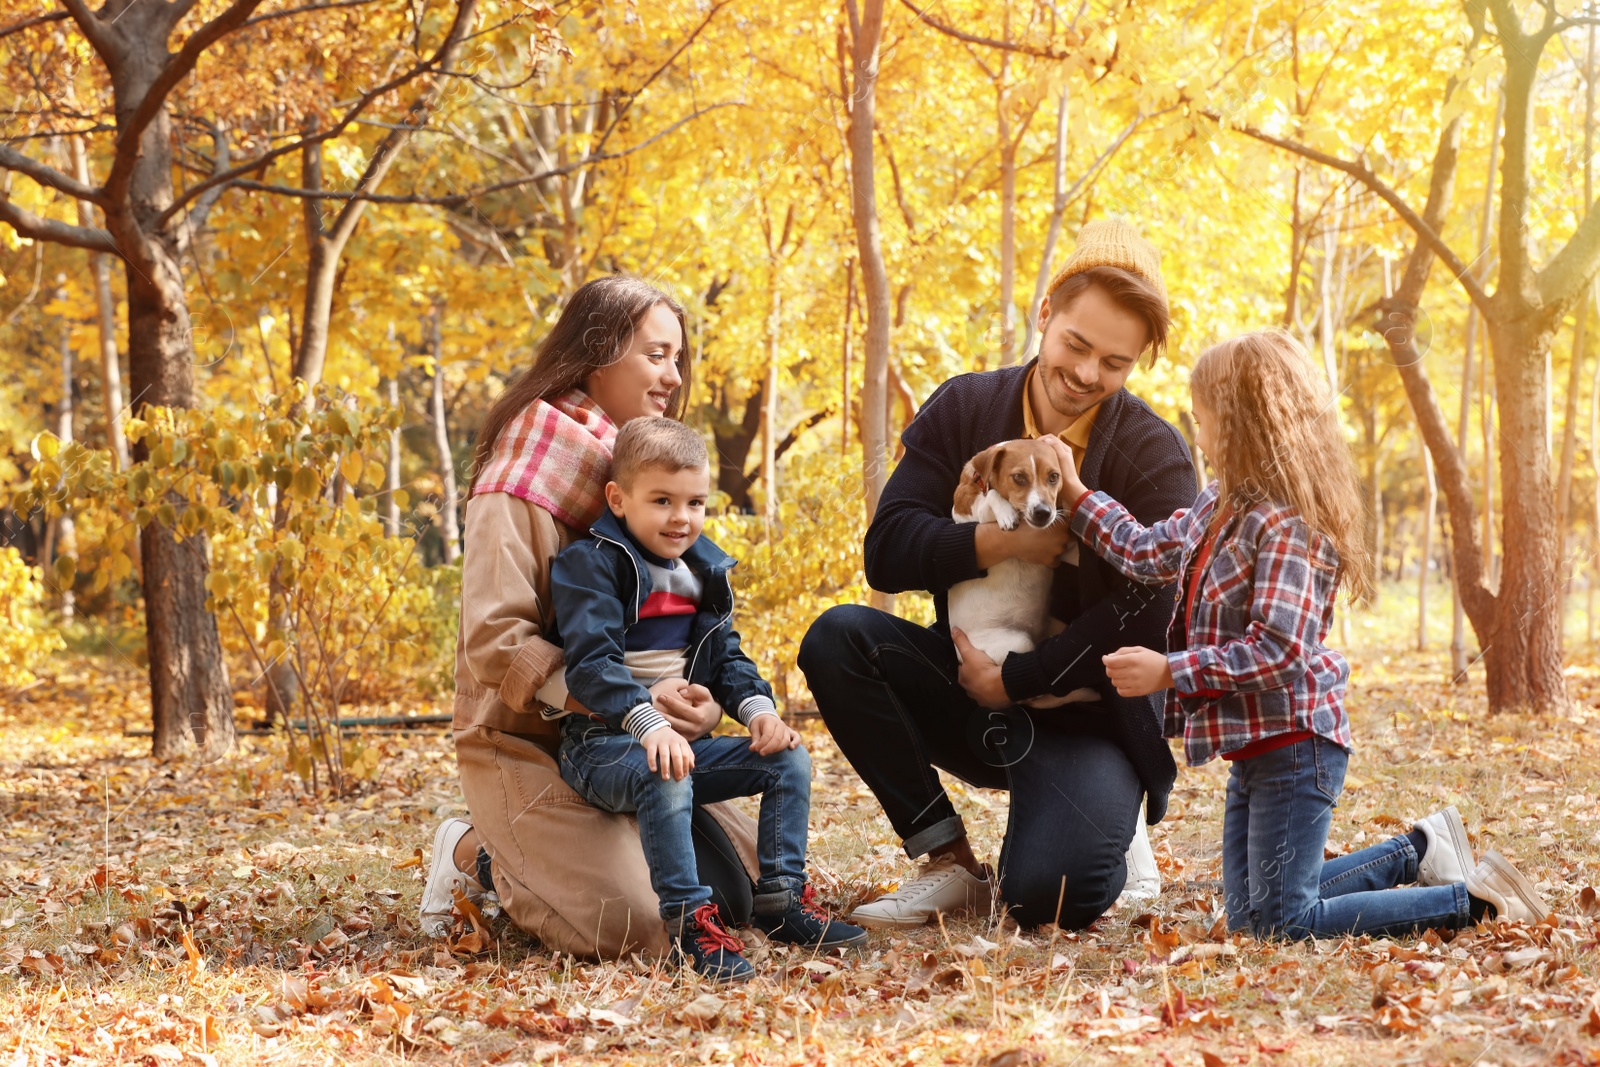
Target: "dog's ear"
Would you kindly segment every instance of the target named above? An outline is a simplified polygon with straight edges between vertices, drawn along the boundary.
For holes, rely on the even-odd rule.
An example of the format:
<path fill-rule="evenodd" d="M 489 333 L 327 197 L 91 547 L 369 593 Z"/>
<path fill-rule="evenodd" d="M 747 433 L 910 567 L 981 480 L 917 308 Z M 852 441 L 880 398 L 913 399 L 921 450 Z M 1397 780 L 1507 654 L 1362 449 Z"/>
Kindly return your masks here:
<path fill-rule="evenodd" d="M 998 467 L 1005 448 L 1004 444 L 998 444 L 989 447 L 972 458 L 963 470 L 962 483 L 972 482 L 981 486 L 984 491 L 993 487 L 993 473 Z"/>

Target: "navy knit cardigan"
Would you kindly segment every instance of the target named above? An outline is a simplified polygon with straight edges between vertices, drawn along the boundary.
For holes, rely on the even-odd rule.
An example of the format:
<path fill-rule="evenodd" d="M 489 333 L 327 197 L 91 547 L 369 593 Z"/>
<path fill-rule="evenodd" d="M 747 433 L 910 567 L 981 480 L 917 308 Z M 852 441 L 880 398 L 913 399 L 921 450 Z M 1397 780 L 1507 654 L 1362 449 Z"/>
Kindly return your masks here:
<path fill-rule="evenodd" d="M 956 376 L 937 388 L 901 436 L 905 451 L 888 481 L 864 542 L 864 572 L 871 587 L 889 594 L 921 589 L 934 593 L 938 631 L 948 633 L 947 590 L 956 583 L 980 576 L 975 549 L 976 524 L 954 523 L 949 514 L 964 463 L 988 446 L 1023 435 L 1021 404 L 1030 364 Z M 1112 715 L 1110 733 L 1132 762 L 1147 793 L 1147 822 L 1160 821 L 1177 771 L 1161 730 L 1161 694 L 1132 698 L 1119 697 L 1108 681 L 1100 656 L 1127 645 L 1166 650 L 1166 629 L 1173 611 L 1175 586 L 1152 589 L 1128 580 L 1086 548 L 1077 567 L 1059 566 L 1052 589 L 1052 616 L 1068 622 L 1066 630 L 1029 653 L 1009 655 L 1001 668 L 1005 688 L 1014 701 L 1091 686 L 1105 695 L 1099 704 L 1074 703 L 1033 713 L 1057 718 L 1058 728 L 1070 730 L 1089 715 Z M 1197 488 L 1190 452 L 1180 432 L 1124 388 L 1101 402 L 1079 471 L 1086 487 L 1107 492 L 1147 526 L 1195 503 Z"/>

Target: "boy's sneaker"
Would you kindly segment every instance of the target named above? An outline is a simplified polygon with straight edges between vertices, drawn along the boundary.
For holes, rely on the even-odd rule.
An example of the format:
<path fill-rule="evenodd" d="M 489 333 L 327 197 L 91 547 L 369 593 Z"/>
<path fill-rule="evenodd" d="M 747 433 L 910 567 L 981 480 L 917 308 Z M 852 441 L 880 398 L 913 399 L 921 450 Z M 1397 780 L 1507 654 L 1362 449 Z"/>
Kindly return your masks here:
<path fill-rule="evenodd" d="M 1414 828 L 1422 832 L 1427 842 L 1425 853 L 1419 862 L 1416 884 L 1420 886 L 1439 886 L 1464 882 L 1475 865 L 1465 828 L 1457 809 L 1452 805 L 1415 822 Z"/>
<path fill-rule="evenodd" d="M 1540 923 L 1550 914 L 1550 910 L 1531 883 L 1500 853 L 1493 850 L 1486 852 L 1478 864 L 1466 876 L 1465 881 L 1468 894 L 1492 905 L 1500 919 Z"/>
<path fill-rule="evenodd" d="M 814 886 L 807 884 L 798 895 L 790 891 L 756 895 L 752 923 L 773 940 L 810 947 L 831 948 L 856 944 L 867 938 L 867 931 L 839 920 L 834 920 L 816 903 Z"/>
<path fill-rule="evenodd" d="M 477 881 L 457 868 L 454 859 L 455 846 L 471 828 L 471 824 L 459 818 L 448 818 L 440 825 L 435 834 L 428 872 L 419 908 L 420 926 L 426 937 L 437 938 L 447 935 L 453 923 L 454 890 L 459 889 L 468 900 L 477 903 L 485 902 L 486 892 Z"/>
<path fill-rule="evenodd" d="M 869 928 L 900 928 L 922 926 L 938 915 L 987 914 L 993 909 L 994 881 L 992 873 L 982 878 L 975 876 L 951 858 L 945 857 L 924 864 L 916 875 L 897 890 L 858 907 L 850 915 L 851 921 Z"/>
<path fill-rule="evenodd" d="M 742 955 L 744 943 L 723 926 L 716 904 L 706 903 L 681 920 L 672 936 L 674 958 L 689 962 L 698 974 L 718 984 L 747 981 L 754 975 L 754 968 Z"/>

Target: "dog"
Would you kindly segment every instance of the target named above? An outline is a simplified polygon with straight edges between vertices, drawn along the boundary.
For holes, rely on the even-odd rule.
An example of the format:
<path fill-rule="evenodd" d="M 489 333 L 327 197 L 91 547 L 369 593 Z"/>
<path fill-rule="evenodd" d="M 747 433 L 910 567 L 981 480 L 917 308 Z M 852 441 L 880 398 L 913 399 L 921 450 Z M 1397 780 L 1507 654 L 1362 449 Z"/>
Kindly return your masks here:
<path fill-rule="evenodd" d="M 1050 567 L 1011 557 L 991 567 L 983 577 L 959 583 L 948 590 L 948 609 L 951 628 L 962 630 L 972 644 L 999 664 L 1012 652 L 1028 652 L 1064 627 L 1048 614 L 1054 571 Z M 1003 530 L 1014 530 L 1022 521 L 1041 529 L 1063 518 L 1059 494 L 1064 483 L 1056 451 L 1042 439 L 1014 439 L 988 447 L 965 464 L 953 501 L 952 518 L 961 523 L 997 522 Z M 1100 699 L 1097 690 L 1083 687 L 1063 697 L 1044 696 L 1028 703 L 1035 707 L 1054 707 L 1064 703 Z"/>
<path fill-rule="evenodd" d="M 1046 566 L 1012 558 L 990 567 L 984 577 L 956 584 L 948 592 L 949 625 L 964 632 L 973 645 L 999 664 L 1012 652 L 1027 652 L 1065 627 L 1048 613 L 1054 571 Z M 1042 440 L 1017 439 L 993 445 L 965 464 L 953 501 L 952 518 L 961 523 L 995 522 L 1008 532 L 1024 521 L 1039 529 L 1063 518 L 1059 494 L 1063 481 L 1056 451 Z M 1142 806 L 1126 856 L 1127 882 L 1117 904 L 1130 904 L 1155 898 L 1160 893 L 1161 881 Z M 1046 695 L 1025 701 L 1029 708 L 1048 709 L 1071 703 L 1099 701 L 1100 693 L 1095 688 L 1083 687 L 1061 696 Z M 1077 564 L 1079 543 L 1072 541 L 1062 556 L 1064 562 Z"/>

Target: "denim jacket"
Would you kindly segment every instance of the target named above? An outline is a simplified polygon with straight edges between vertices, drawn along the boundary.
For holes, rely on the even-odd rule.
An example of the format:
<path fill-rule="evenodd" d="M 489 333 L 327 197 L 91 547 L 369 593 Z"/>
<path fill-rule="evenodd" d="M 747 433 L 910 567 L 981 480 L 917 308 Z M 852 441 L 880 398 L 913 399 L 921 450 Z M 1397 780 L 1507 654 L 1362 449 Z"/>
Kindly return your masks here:
<path fill-rule="evenodd" d="M 592 538 L 573 543 L 556 557 L 551 568 L 551 591 L 558 641 L 564 649 L 566 690 L 596 719 L 638 737 L 668 724 L 654 707 L 649 689 L 632 675 L 623 659 L 626 631 L 637 623 L 641 607 L 653 589 L 643 556 L 617 517 L 607 509 L 590 529 Z M 691 626 L 688 648 L 687 682 L 705 686 L 723 708 L 746 726 L 755 714 L 775 711 L 771 688 L 744 652 L 732 624 L 734 601 L 729 572 L 737 562 L 703 535 L 680 558 L 703 582 L 703 593 Z"/>

